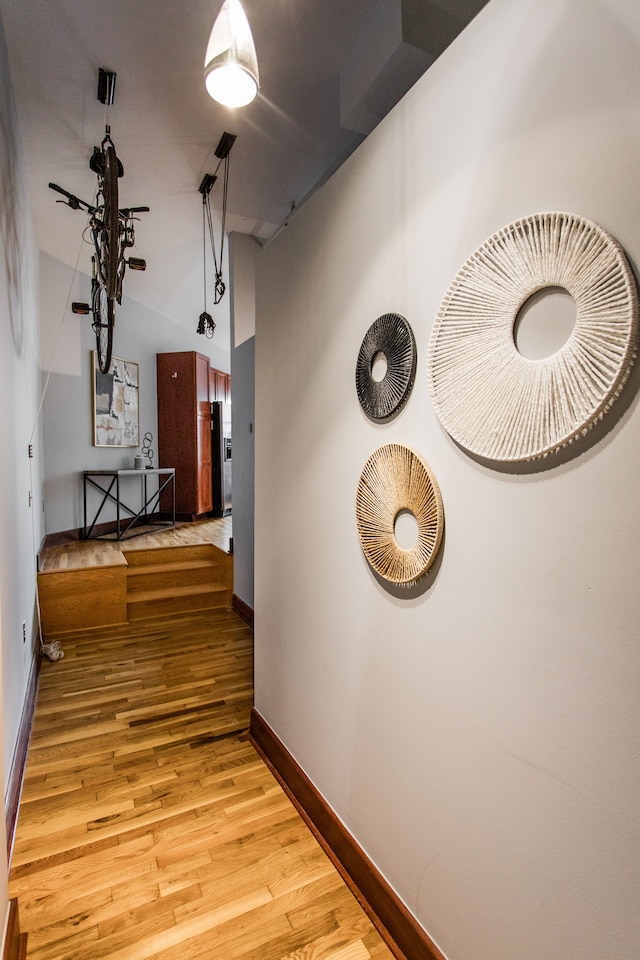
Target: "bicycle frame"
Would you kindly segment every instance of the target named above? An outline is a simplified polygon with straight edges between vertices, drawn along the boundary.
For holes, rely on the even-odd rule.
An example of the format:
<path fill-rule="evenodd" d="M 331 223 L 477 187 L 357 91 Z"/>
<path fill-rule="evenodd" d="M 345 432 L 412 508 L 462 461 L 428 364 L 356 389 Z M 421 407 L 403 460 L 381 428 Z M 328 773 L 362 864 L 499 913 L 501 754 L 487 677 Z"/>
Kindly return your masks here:
<path fill-rule="evenodd" d="M 76 312 L 93 314 L 92 325 L 95 333 L 99 366 L 102 372 L 106 373 L 110 367 L 115 309 L 116 304 L 121 304 L 125 269 L 127 265 L 136 270 L 145 270 L 146 264 L 144 260 L 132 257 L 126 258 L 126 250 L 135 244 L 134 213 L 149 211 L 147 206 L 118 208 L 118 177 L 123 175 L 123 169 L 110 136 L 110 129 L 107 125 L 104 139 L 100 147 L 95 147 L 89 166 L 98 177 L 97 203 L 93 206 L 53 183 L 49 187 L 66 197 L 66 204 L 73 209 L 84 209 L 89 215 L 89 224 L 94 250 L 91 307 L 87 304 L 75 304 Z"/>

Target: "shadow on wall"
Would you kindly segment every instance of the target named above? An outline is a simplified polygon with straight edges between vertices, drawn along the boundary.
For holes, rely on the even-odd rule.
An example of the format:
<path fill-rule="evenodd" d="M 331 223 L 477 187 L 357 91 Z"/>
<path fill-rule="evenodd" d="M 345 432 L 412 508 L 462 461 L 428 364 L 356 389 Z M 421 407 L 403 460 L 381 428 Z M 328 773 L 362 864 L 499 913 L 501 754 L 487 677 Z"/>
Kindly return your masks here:
<path fill-rule="evenodd" d="M 434 586 L 443 561 L 446 537 L 446 524 L 438 552 L 438 553 L 425 575 L 415 582 L 406 586 L 393 584 L 375 571 L 367 561 L 363 553 L 362 560 L 366 565 L 371 576 L 386 593 L 396 599 L 403 601 L 415 600 L 427 594 Z"/>
<path fill-rule="evenodd" d="M 524 476 L 542 473 L 567 464 L 584 456 L 613 433 L 615 429 L 632 407 L 637 404 L 640 390 L 640 362 L 636 359 L 620 395 L 616 398 L 611 407 L 588 431 L 585 435 L 577 438 L 556 452 L 531 461 L 508 463 L 499 462 L 477 456 L 465 449 L 452 439 L 452 443 L 467 457 L 479 465 L 503 474 L 517 476 Z"/>
<path fill-rule="evenodd" d="M 8 57 L 3 34 L 0 32 L 0 64 L 4 65 L 0 74 L 0 95 L 2 99 L 0 111 L 0 232 L 4 256 L 4 270 L 7 281 L 7 293 L 11 334 L 17 355 L 21 355 L 24 339 L 24 328 L 22 304 L 24 289 L 23 265 L 25 258 L 21 256 L 24 246 L 24 237 L 20 226 L 24 221 L 24 211 L 20 209 L 25 203 L 24 189 L 20 175 L 20 159 L 17 152 L 15 131 L 19 128 L 8 71 Z"/>

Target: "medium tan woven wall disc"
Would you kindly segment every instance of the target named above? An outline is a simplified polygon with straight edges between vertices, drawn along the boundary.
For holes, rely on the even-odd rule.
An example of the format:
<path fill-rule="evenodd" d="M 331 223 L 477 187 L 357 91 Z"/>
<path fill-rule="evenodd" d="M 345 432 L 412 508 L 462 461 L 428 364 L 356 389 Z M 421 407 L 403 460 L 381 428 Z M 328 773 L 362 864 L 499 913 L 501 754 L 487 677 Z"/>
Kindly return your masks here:
<path fill-rule="evenodd" d="M 441 542 L 444 525 L 443 505 L 438 485 L 428 465 L 418 454 L 403 445 L 392 443 L 381 447 L 372 454 L 365 465 L 359 481 L 356 499 L 356 517 L 359 536 L 363 551 L 369 563 L 380 576 L 394 584 L 407 585 L 419 580 L 428 570 L 436 556 Z M 417 541 L 410 550 L 401 549 L 394 536 L 396 518 L 404 510 L 408 510 L 416 519 L 418 530 Z"/>
<path fill-rule="evenodd" d="M 428 356 L 428 372 L 431 395 L 438 416 L 447 432 L 465 449 L 480 457 L 505 462 L 533 460 L 557 450 L 584 434 L 604 415 L 621 391 L 629 375 L 637 352 L 638 304 L 635 279 L 623 251 L 614 238 L 596 224 L 570 213 L 545 213 L 517 220 L 488 239 L 464 264 L 446 294 L 433 327 Z M 514 341 L 514 323 L 523 304 L 537 291 L 556 286 L 568 291 L 576 305 L 576 322 L 571 336 L 558 352 L 538 361 L 520 355 Z"/>

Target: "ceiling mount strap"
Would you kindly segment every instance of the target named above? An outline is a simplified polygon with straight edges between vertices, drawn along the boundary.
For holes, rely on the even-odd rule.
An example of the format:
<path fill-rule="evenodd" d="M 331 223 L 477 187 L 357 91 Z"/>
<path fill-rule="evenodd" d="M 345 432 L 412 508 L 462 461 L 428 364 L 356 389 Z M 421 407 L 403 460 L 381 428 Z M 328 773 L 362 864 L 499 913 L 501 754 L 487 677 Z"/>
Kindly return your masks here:
<path fill-rule="evenodd" d="M 99 67 L 99 72 L 97 98 L 101 103 L 109 106 L 113 104 L 115 91 L 115 86 L 117 74 L 115 72 L 107 71 Z"/>

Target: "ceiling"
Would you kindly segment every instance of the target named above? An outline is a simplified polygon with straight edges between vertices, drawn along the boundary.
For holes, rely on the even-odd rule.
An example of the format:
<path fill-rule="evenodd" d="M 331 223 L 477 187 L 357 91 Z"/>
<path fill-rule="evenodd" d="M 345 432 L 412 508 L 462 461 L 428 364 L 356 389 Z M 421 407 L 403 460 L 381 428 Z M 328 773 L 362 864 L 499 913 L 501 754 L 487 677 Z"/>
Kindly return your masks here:
<path fill-rule="evenodd" d="M 88 163 L 93 147 L 102 140 L 106 120 L 125 172 L 120 182 L 120 205 L 149 205 L 150 212 L 141 216 L 134 255 L 147 259 L 147 272 L 126 275 L 125 294 L 194 331 L 203 305 L 202 197 L 198 190 L 204 174 L 216 172 L 215 150 L 223 131 L 238 136 L 229 156 L 228 230 L 253 235 L 260 243 L 268 242 L 320 184 L 339 166 L 488 0 L 242 0 L 255 40 L 262 89 L 255 103 L 236 111 L 217 105 L 205 92 L 202 70 L 207 38 L 223 0 L 0 0 L 24 151 L 28 185 L 39 245 L 46 253 L 89 275 L 90 247 L 82 244 L 83 214 L 56 202 L 56 195 L 47 187 L 50 180 L 91 202 L 96 184 Z M 109 110 L 97 100 L 98 68 L 116 72 L 115 99 Z M 221 211 L 222 177 L 210 193 L 212 209 Z M 225 329 L 208 292 L 207 308 L 222 325 L 215 336 L 225 338 Z"/>

